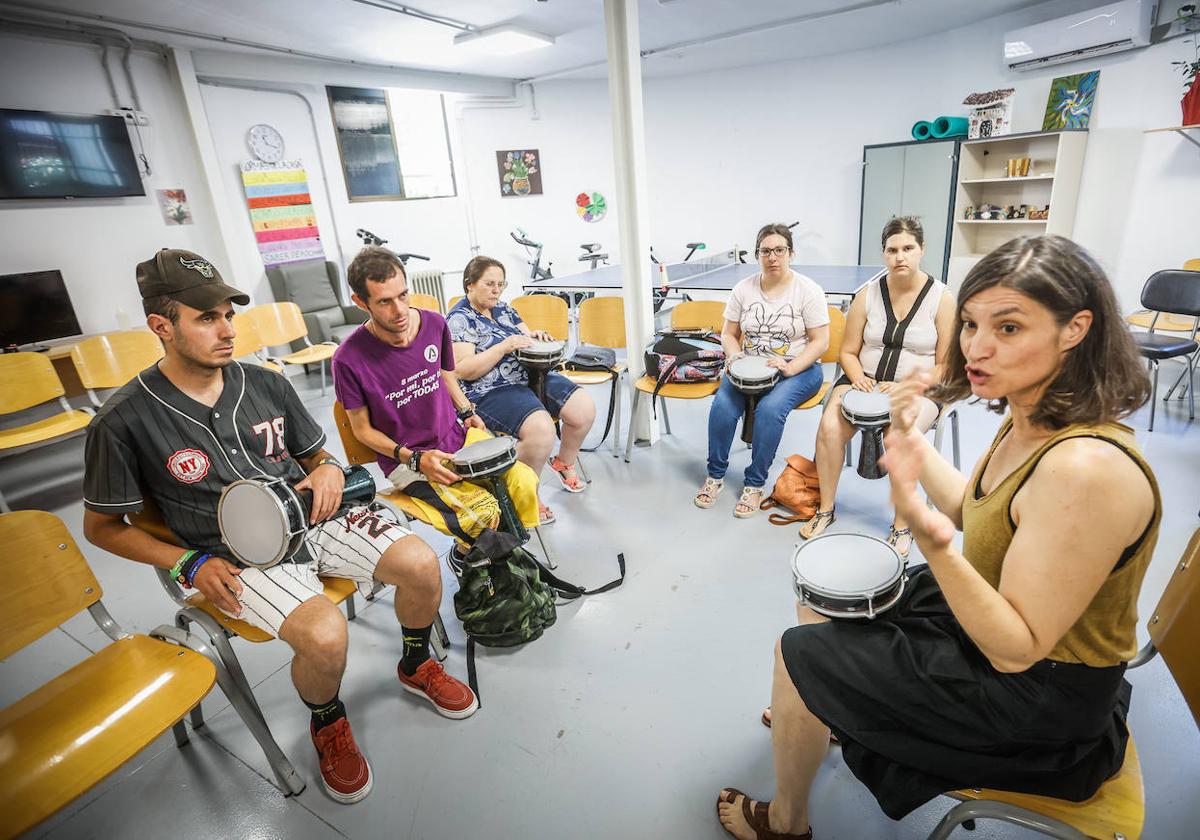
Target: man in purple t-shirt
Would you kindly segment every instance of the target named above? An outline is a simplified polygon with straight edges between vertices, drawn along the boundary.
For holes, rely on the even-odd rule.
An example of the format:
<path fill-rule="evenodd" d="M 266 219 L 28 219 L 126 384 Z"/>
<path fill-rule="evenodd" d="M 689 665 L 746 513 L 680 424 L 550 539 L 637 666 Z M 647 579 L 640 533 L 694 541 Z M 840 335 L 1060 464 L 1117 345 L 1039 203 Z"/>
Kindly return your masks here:
<path fill-rule="evenodd" d="M 490 436 L 457 381 L 451 335 L 441 314 L 409 307 L 406 272 L 393 252 L 372 245 L 359 252 L 347 270 L 353 301 L 371 317 L 340 344 L 332 363 L 336 396 L 344 407 L 355 437 L 377 453 L 377 463 L 396 487 L 411 496 L 430 524 L 457 539 L 462 549 L 485 527 L 497 527 L 499 512 L 495 499 L 482 487 L 462 480 L 443 463 L 464 446 Z M 538 525 L 537 476 L 519 461 L 505 474 L 505 483 L 522 522 L 530 529 Z"/>

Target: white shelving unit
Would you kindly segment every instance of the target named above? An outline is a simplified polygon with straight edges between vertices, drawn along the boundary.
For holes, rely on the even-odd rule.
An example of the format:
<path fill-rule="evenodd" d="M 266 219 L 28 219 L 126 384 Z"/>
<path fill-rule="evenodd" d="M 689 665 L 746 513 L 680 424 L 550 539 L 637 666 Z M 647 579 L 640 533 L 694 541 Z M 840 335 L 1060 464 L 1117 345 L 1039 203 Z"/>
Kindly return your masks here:
<path fill-rule="evenodd" d="M 1049 234 L 1071 236 L 1073 228 L 1087 138 L 1086 130 L 1038 132 L 964 141 L 961 146 L 955 193 L 948 279 L 951 289 L 956 290 L 966 275 L 978 260 L 1015 236 Z M 965 219 L 967 206 L 978 207 L 983 204 L 1041 207 L 1050 206 L 1049 218 L 1042 220 L 1020 219 L 989 220 Z M 1032 159 L 1028 176 L 1007 177 L 1007 160 L 1024 157 Z"/>

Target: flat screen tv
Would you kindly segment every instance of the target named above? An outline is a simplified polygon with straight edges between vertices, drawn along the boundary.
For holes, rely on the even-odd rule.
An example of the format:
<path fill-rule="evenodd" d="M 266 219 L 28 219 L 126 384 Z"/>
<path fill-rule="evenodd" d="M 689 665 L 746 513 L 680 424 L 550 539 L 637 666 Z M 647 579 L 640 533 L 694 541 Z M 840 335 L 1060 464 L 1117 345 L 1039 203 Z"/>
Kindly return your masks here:
<path fill-rule="evenodd" d="M 0 275 L 0 342 L 3 346 L 27 344 L 81 334 L 81 328 L 60 271 L 52 270 L 16 274 Z"/>
<path fill-rule="evenodd" d="M 142 196 L 145 192 L 125 122 L 121 117 L 104 115 L 84 115 L 26 110 L 0 109 L 0 199 L 73 198 Z"/>

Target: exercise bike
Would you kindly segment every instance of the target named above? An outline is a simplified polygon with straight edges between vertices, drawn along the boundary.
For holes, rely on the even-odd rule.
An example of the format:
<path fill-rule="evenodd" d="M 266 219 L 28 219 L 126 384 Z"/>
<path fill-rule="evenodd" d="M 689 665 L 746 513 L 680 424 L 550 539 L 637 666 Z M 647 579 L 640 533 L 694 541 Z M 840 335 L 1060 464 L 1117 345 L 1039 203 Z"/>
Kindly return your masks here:
<path fill-rule="evenodd" d="M 542 243 L 531 241 L 522 228 L 518 227 L 509 234 L 519 244 L 525 247 L 527 254 L 530 248 L 535 249 L 532 258 L 526 261 L 531 265 L 530 279 L 534 282 L 553 278 L 551 267 L 552 263 L 548 261 L 544 269 L 541 265 L 541 258 L 544 247 Z"/>
<path fill-rule="evenodd" d="M 356 234 L 365 246 L 383 246 L 389 241 L 369 231 L 360 228 L 356 230 Z M 402 265 L 406 266 L 409 259 L 415 259 L 429 261 L 430 257 L 412 253 L 399 253 L 393 252 L 398 259 L 400 259 Z"/>

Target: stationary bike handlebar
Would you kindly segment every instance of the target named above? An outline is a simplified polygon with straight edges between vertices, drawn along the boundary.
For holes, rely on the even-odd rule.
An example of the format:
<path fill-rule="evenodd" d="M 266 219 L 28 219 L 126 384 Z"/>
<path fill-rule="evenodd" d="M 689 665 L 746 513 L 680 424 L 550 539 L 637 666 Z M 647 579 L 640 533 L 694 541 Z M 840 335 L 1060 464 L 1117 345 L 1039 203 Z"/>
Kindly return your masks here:
<path fill-rule="evenodd" d="M 520 231 L 520 237 L 517 232 L 510 232 L 511 236 L 517 243 L 527 247 L 538 248 L 542 247 L 541 243 L 535 242 L 527 238 L 523 231 Z"/>

